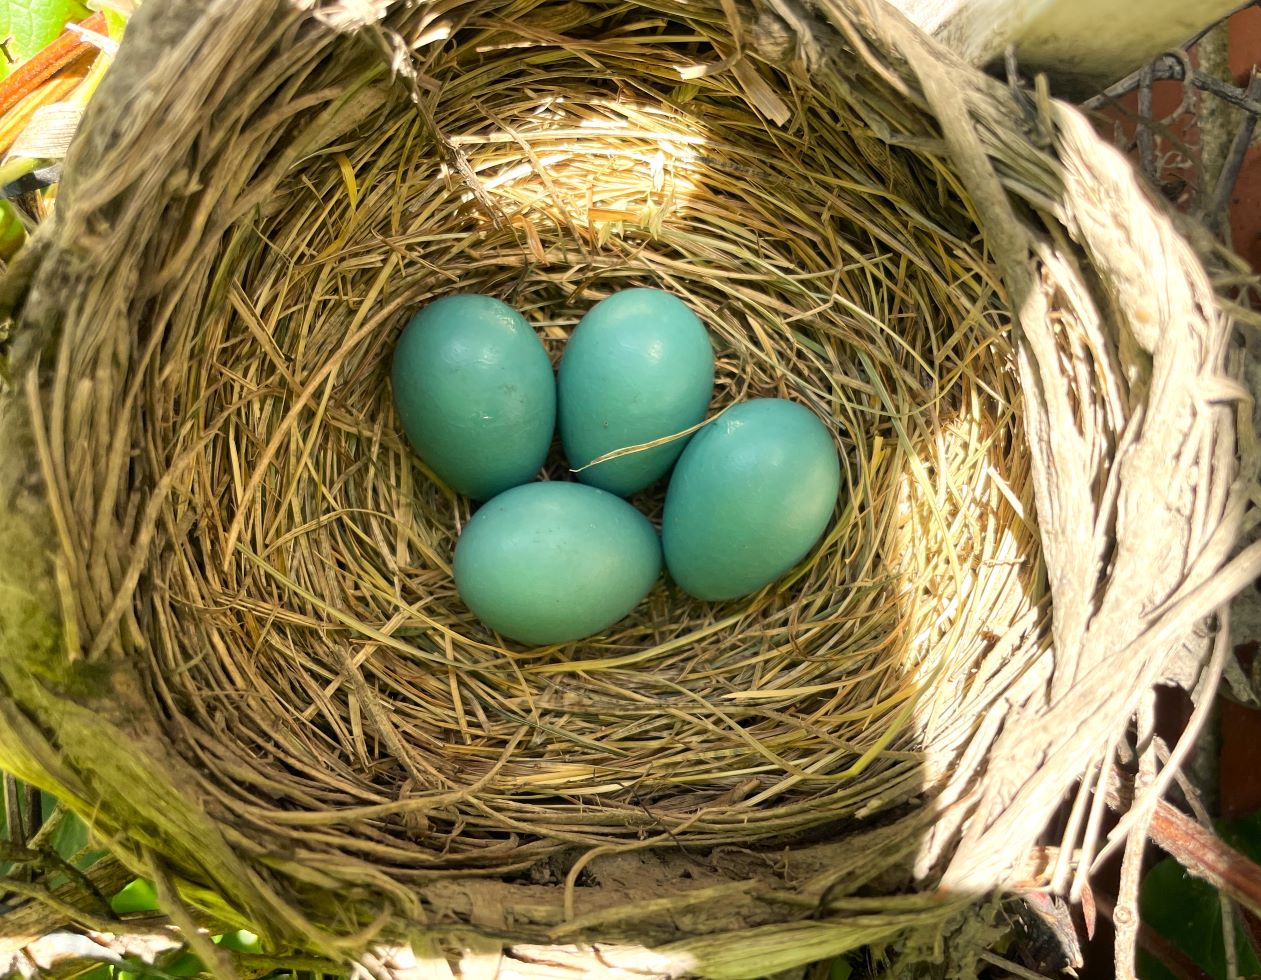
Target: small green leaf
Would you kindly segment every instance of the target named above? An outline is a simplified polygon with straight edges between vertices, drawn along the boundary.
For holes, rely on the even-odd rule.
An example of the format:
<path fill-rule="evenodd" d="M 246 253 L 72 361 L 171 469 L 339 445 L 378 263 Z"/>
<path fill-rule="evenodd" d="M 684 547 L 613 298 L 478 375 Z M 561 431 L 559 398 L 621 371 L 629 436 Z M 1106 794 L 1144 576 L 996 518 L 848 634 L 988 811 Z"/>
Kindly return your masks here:
<path fill-rule="evenodd" d="M 136 962 L 134 970 L 118 970 L 116 974 L 116 980 L 170 980 L 171 975 L 164 969 L 149 966 Z"/>
<path fill-rule="evenodd" d="M 256 954 L 262 952 L 261 944 L 258 936 L 247 930 L 242 929 L 227 933 L 215 939 L 217 943 L 226 949 L 240 953 L 252 953 Z"/>
<path fill-rule="evenodd" d="M 113 41 L 120 41 L 125 31 L 129 18 L 125 15 L 117 11 L 109 9 L 105 9 L 103 13 L 106 22 L 107 34 Z"/>
<path fill-rule="evenodd" d="M 129 959 L 133 969 L 117 971 L 117 980 L 171 980 L 171 978 L 201 976 L 206 972 L 203 964 L 197 956 L 182 948 L 162 954 L 155 965 L 149 966 Z"/>
<path fill-rule="evenodd" d="M 118 892 L 111 900 L 111 907 L 116 914 L 121 915 L 158 910 L 158 904 L 155 889 L 151 883 L 143 879 L 135 879 Z"/>
<path fill-rule="evenodd" d="M 63 813 L 61 821 L 52 835 L 51 842 L 57 853 L 67 860 L 71 860 L 84 851 L 89 842 L 89 831 L 83 821 L 73 812 Z M 90 852 L 77 863 L 82 871 L 99 856 L 99 852 Z M 46 805 L 44 813 L 48 814 L 52 812 Z"/>
<path fill-rule="evenodd" d="M 19 64 L 27 60 L 55 39 L 61 32 L 67 22 L 80 20 L 88 16 L 89 11 L 81 0 L 5 0 L 0 6 L 0 42 L 5 42 L 4 53 L 0 58 L 0 79 L 4 78 Z"/>
<path fill-rule="evenodd" d="M 199 958 L 191 952 L 182 952 L 174 960 L 162 967 L 163 972 L 169 977 L 195 977 L 205 972 L 205 967 Z"/>
<path fill-rule="evenodd" d="M 830 965 L 828 976 L 828 980 L 849 980 L 853 972 L 853 967 L 849 960 L 844 958 L 836 958 Z"/>

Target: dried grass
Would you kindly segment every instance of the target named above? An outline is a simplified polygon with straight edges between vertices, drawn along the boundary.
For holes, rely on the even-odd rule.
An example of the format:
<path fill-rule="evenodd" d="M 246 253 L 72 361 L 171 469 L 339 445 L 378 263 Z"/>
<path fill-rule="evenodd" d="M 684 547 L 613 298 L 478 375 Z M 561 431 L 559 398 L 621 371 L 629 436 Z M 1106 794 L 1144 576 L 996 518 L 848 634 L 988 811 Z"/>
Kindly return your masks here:
<path fill-rule="evenodd" d="M 321 889 L 351 887 L 418 923 L 428 910 L 498 935 L 675 937 L 720 932 L 690 950 L 711 974 L 802 962 L 771 923 L 797 920 L 829 954 L 907 928 L 938 929 L 959 907 L 927 896 L 845 899 L 919 854 L 921 874 L 979 890 L 1011 881 L 1065 788 L 1110 760 L 1144 689 L 1179 666 L 1183 636 L 1255 567 L 1253 555 L 1219 579 L 1252 486 L 1238 472 L 1228 322 L 1192 252 L 1066 107 L 1026 105 L 933 49 L 881 6 L 826 4 L 827 27 L 794 7 L 732 31 L 744 9 L 656 1 L 651 7 L 513 0 L 394 11 L 361 33 L 394 55 L 396 72 L 294 15 L 165 5 L 191 25 L 203 64 L 180 90 L 159 90 L 141 52 L 113 84 L 163 92 L 129 118 L 144 140 L 112 131 L 109 89 L 77 154 L 26 312 L 23 420 L 55 530 L 67 672 L 118 667 L 110 701 L 140 713 L 136 741 L 76 750 L 78 771 L 105 772 L 112 754 L 144 751 L 173 782 L 178 824 L 137 803 L 157 829 L 132 848 L 133 828 L 86 788 L 62 794 L 117 833 L 116 851 L 202 881 L 279 933 L 327 950 L 362 917 L 310 925 Z M 592 640 L 544 649 L 505 644 L 470 617 L 451 585 L 450 555 L 469 510 L 410 454 L 391 412 L 386 366 L 397 333 L 416 306 L 453 290 L 493 293 L 522 310 L 557 357 L 582 312 L 615 289 L 647 283 L 682 295 L 708 324 L 719 355 L 716 408 L 767 394 L 802 401 L 831 425 L 844 460 L 844 491 L 830 533 L 794 572 L 746 601 L 701 604 L 662 582 L 630 618 Z M 1173 473 L 1121 476 L 1118 453 L 1186 446 Z M 627 855 L 643 859 L 611 900 L 589 872 Z M 1163 550 L 1149 581 L 1112 583 L 1109 572 Z M 39 368 L 33 326 L 57 320 L 66 330 Z M 1144 499 L 1159 540 L 1136 549 L 1133 501 Z M 29 705 L 40 685 L 18 661 L 5 681 Z M 1126 210 L 1090 199 L 1090 186 L 1113 181 Z M 41 782 L 32 748 L 0 759 Z M 1139 226 L 1164 248 L 1160 264 L 1140 253 Z M 1081 704 L 1091 712 L 1078 740 L 1065 720 Z M 1119 648 L 1143 653 L 1099 680 Z M 545 900 L 520 881 L 566 885 Z M 760 927 L 730 950 L 732 923 Z M 660 487 L 635 501 L 658 518 Z M 1142 427 L 1164 410 L 1164 442 Z M 1173 282 L 1155 309 L 1140 293 Z M 570 478 L 554 452 L 546 476 Z"/>
<path fill-rule="evenodd" d="M 299 164 L 228 253 L 226 304 L 171 324 L 145 397 L 150 471 L 174 474 L 159 526 L 191 529 L 186 545 L 158 559 L 153 673 L 165 711 L 199 729 L 235 733 L 192 750 L 203 772 L 260 767 L 281 810 L 303 801 L 305 834 L 408 872 L 434 866 L 517 869 L 562 844 L 720 844 L 778 838 L 846 818 L 876 795 L 915 795 L 915 734 L 906 728 L 927 644 L 914 642 L 945 609 L 938 582 L 992 558 L 1002 533 L 1033 538 L 988 474 L 1017 473 L 1012 496 L 1028 495 L 1005 316 L 963 210 L 935 204 L 950 195 L 945 170 L 914 174 L 878 144 L 853 140 L 852 125 L 823 129 L 846 105 L 821 97 L 803 117 L 802 134 L 782 133 L 742 105 L 729 73 L 698 78 L 682 93 L 679 77 L 718 37 L 664 22 L 628 29 L 626 15 L 592 8 L 568 28 L 582 48 L 472 26 L 422 65 L 443 87 L 423 116 L 388 98 L 357 141 Z M 450 555 L 471 506 L 435 481 L 402 441 L 383 373 L 402 323 L 423 302 L 456 289 L 493 294 L 524 312 L 557 358 L 582 311 L 614 289 L 650 283 L 685 297 L 709 327 L 719 355 L 715 410 L 750 396 L 792 397 L 829 421 L 846 460 L 846 490 L 828 538 L 787 578 L 745 602 L 695 602 L 664 581 L 630 618 L 600 637 L 555 649 L 507 646 L 470 616 L 451 584 Z M 1012 562 L 993 573 L 995 600 L 1021 611 L 1038 598 L 1025 566 Z M 248 780 L 216 794 L 271 826 Z M 477 183 L 469 188 L 451 167 L 436 166 L 435 128 Z M 664 493 L 658 487 L 637 502 L 656 519 Z M 501 18 L 529 25 L 530 4 Z M 545 475 L 570 478 L 556 453 Z"/>

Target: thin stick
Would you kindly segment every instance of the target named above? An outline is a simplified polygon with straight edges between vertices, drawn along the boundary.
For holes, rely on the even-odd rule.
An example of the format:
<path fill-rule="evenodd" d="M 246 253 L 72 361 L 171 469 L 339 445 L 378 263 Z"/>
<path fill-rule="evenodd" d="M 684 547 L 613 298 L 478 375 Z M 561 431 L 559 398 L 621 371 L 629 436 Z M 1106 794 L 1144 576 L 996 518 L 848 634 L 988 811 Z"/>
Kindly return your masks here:
<path fill-rule="evenodd" d="M 1011 976 L 1027 980 L 1047 980 L 1044 976 L 1027 969 L 1019 964 L 989 950 L 983 950 L 978 954 L 981 960 L 1008 972 Z"/>
<path fill-rule="evenodd" d="M 1141 168 L 1144 174 L 1156 184 L 1159 179 L 1156 163 L 1155 136 L 1152 126 L 1153 108 L 1153 72 L 1150 64 L 1141 70 L 1139 82 L 1137 138 Z"/>
<path fill-rule="evenodd" d="M 3 777 L 3 799 L 5 812 L 6 838 L 19 846 L 25 846 L 27 839 L 23 835 L 25 824 L 21 814 L 19 788 L 17 778 L 6 772 Z"/>
<path fill-rule="evenodd" d="M 1140 87 L 1143 83 L 1144 75 L 1149 73 L 1151 81 L 1187 81 L 1196 88 L 1215 95 L 1231 105 L 1255 115 L 1261 115 L 1261 101 L 1239 88 L 1198 70 L 1194 70 L 1188 75 L 1182 61 L 1177 57 L 1166 56 L 1152 63 L 1098 95 L 1082 103 L 1083 108 L 1089 110 L 1097 109 Z"/>
<path fill-rule="evenodd" d="M 1227 955 L 1228 971 L 1236 969 L 1234 948 L 1235 914 L 1244 924 L 1245 937 L 1249 943 L 1255 945 L 1255 938 L 1251 926 L 1257 921 L 1255 917 L 1223 893 L 1219 892 L 1218 899 L 1221 909 L 1222 936 Z M 1175 780 L 1200 826 L 1209 832 L 1213 832 L 1213 819 L 1205 806 L 1199 790 L 1183 772 L 1179 771 L 1175 773 Z M 1168 759 L 1169 753 L 1167 746 L 1158 737 L 1153 739 L 1158 759 L 1163 763 Z"/>
<path fill-rule="evenodd" d="M 226 980 L 238 980 L 239 975 L 228 952 L 219 948 L 204 930 L 199 927 L 184 904 L 168 874 L 158 858 L 150 851 L 145 854 L 149 865 L 150 876 L 154 883 L 159 905 L 186 940 L 192 950 L 215 976 L 221 976 Z"/>
<path fill-rule="evenodd" d="M 1229 217 L 1232 197 L 1240 171 L 1252 142 L 1259 115 L 1249 111 L 1234 138 L 1222 168 L 1207 215 L 1207 219 L 1220 236 L 1227 236 L 1229 232 Z M 1261 96 L 1261 78 L 1254 67 L 1247 89 L 1247 97 L 1255 103 Z"/>
<path fill-rule="evenodd" d="M 1212 980 L 1211 976 L 1189 957 L 1160 934 L 1140 921 L 1136 927 L 1137 944 L 1151 954 L 1179 980 Z M 1095 901 L 1100 911 L 1116 924 L 1117 911 L 1114 899 L 1105 893 L 1095 892 Z"/>
<path fill-rule="evenodd" d="M 1224 842 L 1211 831 L 1203 828 L 1162 799 L 1155 806 L 1149 827 L 1149 835 L 1152 841 L 1178 860 L 1189 873 L 1208 882 L 1255 914 L 1261 910 L 1261 868 Z M 1122 808 L 1122 797 L 1113 788 L 1108 793 L 1108 805 L 1119 812 Z"/>
<path fill-rule="evenodd" d="M 42 798 L 38 788 L 28 783 L 24 783 L 23 786 L 25 826 L 23 832 L 23 840 L 29 844 L 38 834 L 43 822 L 42 807 Z"/>
<path fill-rule="evenodd" d="M 1114 964 L 1118 980 L 1134 980 L 1140 918 L 1139 899 L 1143 857 L 1147 842 L 1147 821 L 1140 818 L 1131 829 L 1125 845 L 1113 919 L 1115 927 Z M 1155 721 L 1154 692 L 1147 692 L 1139 709 L 1135 742 L 1137 747 L 1139 771 L 1135 784 L 1145 787 L 1153 784 L 1156 773 L 1156 751 L 1152 743 Z M 1135 805 L 1146 806 L 1146 800 L 1142 800 Z"/>

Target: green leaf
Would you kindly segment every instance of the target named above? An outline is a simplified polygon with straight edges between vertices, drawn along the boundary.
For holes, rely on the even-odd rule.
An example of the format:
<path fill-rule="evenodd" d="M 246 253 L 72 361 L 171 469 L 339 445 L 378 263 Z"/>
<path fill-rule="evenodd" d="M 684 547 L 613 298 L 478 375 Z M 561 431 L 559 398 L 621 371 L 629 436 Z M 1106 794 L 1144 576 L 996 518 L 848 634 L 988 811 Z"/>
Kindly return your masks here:
<path fill-rule="evenodd" d="M 67 22 L 80 20 L 88 16 L 89 11 L 81 0 L 3 0 L 0 4 L 0 42 L 9 39 L 5 47 L 8 56 L 0 57 L 0 79 L 7 77 L 14 67 L 34 55 L 58 36 Z"/>
<path fill-rule="evenodd" d="M 1225 978 L 1225 950 L 1221 929 L 1221 908 L 1217 890 L 1206 882 L 1191 876 L 1171 857 L 1156 864 L 1145 876 L 1140 891 L 1140 911 L 1143 921 L 1184 953 L 1216 980 Z M 1256 862 L 1261 857 L 1261 811 L 1241 819 L 1220 822 L 1217 828 L 1220 838 Z M 1248 943 L 1240 923 L 1236 923 L 1235 930 L 1239 976 L 1261 976 L 1261 964 Z M 1174 975 L 1152 956 L 1140 951 L 1137 973 L 1142 980 L 1174 980 Z"/>
<path fill-rule="evenodd" d="M 259 938 L 255 933 L 242 929 L 216 937 L 214 941 L 226 949 L 240 953 L 262 953 L 262 948 Z"/>
<path fill-rule="evenodd" d="M 51 836 L 51 842 L 58 855 L 71 862 L 79 855 L 75 864 L 83 871 L 102 855 L 102 851 L 86 851 L 90 838 L 89 830 L 84 822 L 73 812 L 64 812 L 56 829 Z M 57 801 L 48 794 L 44 794 L 43 811 L 46 817 L 52 814 Z"/>
<path fill-rule="evenodd" d="M 120 41 L 124 33 L 129 19 L 126 15 L 114 10 L 107 9 L 102 12 L 106 20 L 107 34 L 113 41 Z"/>
<path fill-rule="evenodd" d="M 182 952 L 171 962 L 162 967 L 163 972 L 169 977 L 195 977 L 205 972 L 205 966 L 196 955 L 190 952 Z"/>
<path fill-rule="evenodd" d="M 205 974 L 205 967 L 197 956 L 184 949 L 177 949 L 161 955 L 154 966 L 149 966 L 136 962 L 131 970 L 118 970 L 116 976 L 117 980 L 169 980 L 182 977 L 196 977 Z"/>
<path fill-rule="evenodd" d="M 849 960 L 844 958 L 836 958 L 830 965 L 828 976 L 828 980 L 849 980 L 853 972 L 853 967 Z"/>
<path fill-rule="evenodd" d="M 121 915 L 158 910 L 158 904 L 155 889 L 151 883 L 143 879 L 135 879 L 118 892 L 111 900 L 111 907 L 116 914 Z"/>

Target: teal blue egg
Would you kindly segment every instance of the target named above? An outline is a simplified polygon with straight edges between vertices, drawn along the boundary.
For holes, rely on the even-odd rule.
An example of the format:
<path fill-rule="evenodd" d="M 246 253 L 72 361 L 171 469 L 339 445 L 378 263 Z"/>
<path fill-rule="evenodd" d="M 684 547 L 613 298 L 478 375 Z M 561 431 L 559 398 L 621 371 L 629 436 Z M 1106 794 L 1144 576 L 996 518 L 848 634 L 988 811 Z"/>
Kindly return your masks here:
<path fill-rule="evenodd" d="M 465 603 L 484 624 L 504 636 L 531 645 L 560 643 L 584 638 L 608 628 L 627 616 L 652 588 L 662 567 L 659 538 L 651 522 L 623 499 L 593 487 L 568 482 L 536 482 L 513 488 L 482 505 L 466 526 L 457 543 L 454 560 L 455 584 Z"/>
<path fill-rule="evenodd" d="M 714 355 L 705 326 L 680 298 L 652 288 L 632 288 L 616 293 L 595 305 L 581 320 L 567 344 L 558 372 L 559 425 L 564 451 L 572 468 L 577 469 L 612 451 L 651 442 L 693 427 L 704 420 L 714 385 Z M 688 441 L 682 438 L 597 465 L 576 474 L 582 482 L 625 496 L 644 488 L 668 472 Z"/>
<path fill-rule="evenodd" d="M 509 306 L 487 295 L 459 294 L 432 301 L 410 320 L 400 336 L 393 359 L 392 382 L 395 404 L 406 436 L 420 458 L 453 490 L 483 501 L 533 478 L 543 463 L 555 431 L 556 393 L 553 370 L 543 344 L 526 320 Z"/>
<path fill-rule="evenodd" d="M 677 463 L 668 489 L 663 518 L 662 538 L 666 564 L 673 579 L 685 592 L 707 601 L 742 597 L 763 588 L 797 564 L 821 538 L 837 505 L 840 475 L 838 453 L 831 432 L 811 411 L 796 403 L 779 399 L 757 399 L 734 405 L 695 435 Z"/>

